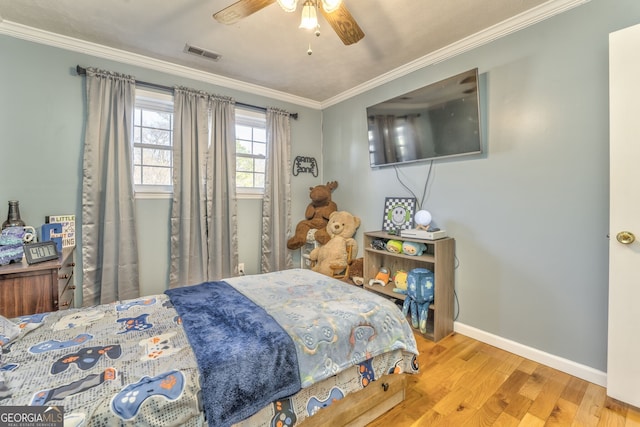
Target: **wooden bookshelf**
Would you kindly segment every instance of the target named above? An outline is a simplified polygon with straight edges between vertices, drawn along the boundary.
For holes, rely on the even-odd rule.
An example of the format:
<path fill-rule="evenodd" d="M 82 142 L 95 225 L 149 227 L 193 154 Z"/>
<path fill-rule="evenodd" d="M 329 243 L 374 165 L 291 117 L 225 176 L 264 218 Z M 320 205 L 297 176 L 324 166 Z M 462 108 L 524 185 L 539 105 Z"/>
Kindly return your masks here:
<path fill-rule="evenodd" d="M 393 292 L 394 285 L 390 283 L 385 286 L 376 284 L 369 286 L 369 281 L 374 278 L 381 267 L 387 267 L 392 275 L 399 270 L 409 271 L 414 268 L 426 268 L 434 272 L 434 302 L 430 307 L 426 337 L 434 341 L 438 341 L 453 332 L 454 302 L 455 239 L 449 237 L 436 240 L 425 240 L 398 236 L 389 234 L 383 231 L 364 232 L 364 288 L 368 290 L 396 300 L 405 300 L 404 295 Z M 409 241 L 423 243 L 428 247 L 420 257 L 394 253 L 384 250 L 375 249 L 370 245 L 375 239 Z"/>

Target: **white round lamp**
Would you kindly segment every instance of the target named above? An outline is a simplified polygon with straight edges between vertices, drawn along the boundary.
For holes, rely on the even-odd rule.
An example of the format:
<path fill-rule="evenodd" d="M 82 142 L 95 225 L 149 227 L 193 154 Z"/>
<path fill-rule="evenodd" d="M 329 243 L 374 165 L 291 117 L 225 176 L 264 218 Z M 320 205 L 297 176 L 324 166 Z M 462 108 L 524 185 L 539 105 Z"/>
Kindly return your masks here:
<path fill-rule="evenodd" d="M 427 230 L 429 229 L 429 225 L 432 221 L 432 217 L 429 211 L 425 210 L 418 210 L 415 215 L 414 220 L 416 224 L 416 229 L 420 229 Z"/>

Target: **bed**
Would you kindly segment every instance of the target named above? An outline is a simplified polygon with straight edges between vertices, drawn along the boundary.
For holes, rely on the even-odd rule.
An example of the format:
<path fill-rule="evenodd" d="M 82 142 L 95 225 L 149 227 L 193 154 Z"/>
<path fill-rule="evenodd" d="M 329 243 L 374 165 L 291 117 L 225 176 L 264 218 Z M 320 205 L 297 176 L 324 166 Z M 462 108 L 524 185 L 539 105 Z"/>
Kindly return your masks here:
<path fill-rule="evenodd" d="M 336 419 L 370 420 L 403 399 L 404 374 L 417 373 L 417 347 L 411 328 L 397 306 L 390 301 L 359 288 L 305 269 L 292 269 L 278 272 L 240 277 L 168 290 L 163 294 L 91 307 L 1 320 L 0 405 L 25 405 L 60 406 L 64 408 L 66 426 L 140 425 L 187 426 L 268 426 L 321 425 Z"/>

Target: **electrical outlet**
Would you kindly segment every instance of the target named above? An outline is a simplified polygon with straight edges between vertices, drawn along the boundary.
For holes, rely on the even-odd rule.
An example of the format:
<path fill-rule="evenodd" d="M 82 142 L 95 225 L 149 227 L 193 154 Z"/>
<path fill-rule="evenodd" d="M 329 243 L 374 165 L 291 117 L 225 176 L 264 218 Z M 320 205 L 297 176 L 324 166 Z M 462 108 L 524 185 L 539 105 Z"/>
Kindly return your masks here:
<path fill-rule="evenodd" d="M 243 263 L 239 263 L 238 266 L 238 274 L 241 275 L 245 275 L 245 264 Z"/>

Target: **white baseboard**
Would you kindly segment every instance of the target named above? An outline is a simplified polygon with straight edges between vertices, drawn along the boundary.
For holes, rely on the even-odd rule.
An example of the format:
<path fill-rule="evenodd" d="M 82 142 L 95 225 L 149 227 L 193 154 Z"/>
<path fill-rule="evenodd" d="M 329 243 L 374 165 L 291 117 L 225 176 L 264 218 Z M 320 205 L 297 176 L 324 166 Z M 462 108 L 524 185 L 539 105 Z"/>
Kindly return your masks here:
<path fill-rule="evenodd" d="M 606 387 L 606 373 L 587 366 L 536 349 L 501 337 L 455 321 L 454 326 L 454 331 L 461 334 L 485 343 L 553 368 L 598 385 Z"/>

